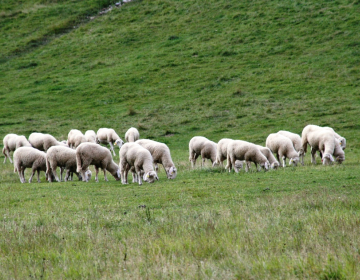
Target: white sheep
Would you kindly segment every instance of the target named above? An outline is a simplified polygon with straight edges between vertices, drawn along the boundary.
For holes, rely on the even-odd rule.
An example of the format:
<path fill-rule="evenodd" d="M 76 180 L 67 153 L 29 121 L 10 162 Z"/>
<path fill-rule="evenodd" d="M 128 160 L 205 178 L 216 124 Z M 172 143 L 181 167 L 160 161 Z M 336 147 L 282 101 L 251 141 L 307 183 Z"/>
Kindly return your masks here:
<path fill-rule="evenodd" d="M 204 137 L 200 136 L 195 136 L 190 140 L 189 145 L 189 160 L 191 163 L 193 168 L 195 167 L 196 161 L 199 156 L 201 156 L 202 160 L 202 166 L 204 166 L 205 162 L 206 159 L 210 159 L 211 163 L 215 162 L 216 160 L 217 148 L 217 143 L 214 142 Z"/>
<path fill-rule="evenodd" d="M 281 130 L 276 133 L 278 133 L 289 138 L 292 142 L 295 149 L 299 154 L 299 159 L 302 165 L 304 165 L 304 157 L 305 153 L 302 146 L 302 140 L 300 136 L 301 135 L 287 131 Z"/>
<path fill-rule="evenodd" d="M 158 164 L 162 164 L 165 170 L 168 179 L 175 179 L 177 175 L 177 170 L 172 160 L 169 147 L 166 144 L 151 140 L 147 139 L 141 139 L 134 142 L 142 146 L 150 152 L 153 159 L 153 163 L 155 164 L 155 170 L 158 171 Z"/>
<path fill-rule="evenodd" d="M 67 145 L 63 143 L 56 140 L 53 136 L 49 134 L 37 133 L 33 132 L 35 133 L 30 134 L 29 139 L 30 144 L 35 148 L 41 151 L 45 151 L 46 152 L 50 147 L 55 146 L 67 146 Z"/>
<path fill-rule="evenodd" d="M 67 143 L 69 147 L 75 149 L 82 143 L 83 143 L 87 142 L 86 138 L 80 130 L 76 129 L 71 129 L 69 133 L 68 134 L 68 138 Z"/>
<path fill-rule="evenodd" d="M 8 134 L 4 137 L 3 142 L 3 147 L 2 152 L 4 155 L 5 156 L 4 163 L 6 163 L 6 162 L 7 157 L 12 164 L 12 160 L 10 156 L 10 152 L 15 150 L 20 147 L 31 147 L 31 145 L 28 141 L 25 136 L 22 135 L 20 136 L 16 134 Z"/>
<path fill-rule="evenodd" d="M 134 142 L 138 140 L 140 136 L 139 132 L 136 128 L 132 127 L 130 128 L 129 128 L 125 134 L 125 141 L 128 142 Z"/>
<path fill-rule="evenodd" d="M 123 184 L 127 184 L 128 173 L 130 169 L 133 174 L 133 183 L 137 182 L 142 186 L 142 179 L 146 182 L 153 183 L 154 181 L 159 179 L 156 173 L 153 168 L 153 159 L 151 155 L 150 151 L 138 144 L 133 142 L 130 142 L 123 145 L 120 150 L 120 164 L 119 162 L 121 176 Z"/>
<path fill-rule="evenodd" d="M 302 136 L 302 142 L 304 150 L 307 148 L 308 143 L 311 147 L 311 162 L 316 165 L 316 161 L 315 157 L 316 151 L 320 151 L 322 157 L 323 165 L 334 161 L 333 155 L 340 164 L 345 160 L 345 154 L 341 147 L 340 142 L 335 136 L 335 134 L 330 130 L 321 128 L 312 125 L 308 125 L 303 129 Z"/>
<path fill-rule="evenodd" d="M 68 147 L 58 146 L 54 146 L 49 148 L 46 154 L 46 174 L 51 175 L 50 172 L 54 175 L 56 181 L 60 182 L 63 181 L 63 171 L 66 170 L 65 181 L 69 181 L 70 176 L 72 180 L 72 173 L 76 174 L 80 180 L 82 179 L 81 175 L 77 172 L 76 173 L 77 165 L 76 158 L 76 154 L 75 150 Z M 91 175 L 91 171 L 87 170 L 85 173 L 90 181 Z M 56 171 L 57 167 L 60 167 L 60 180 L 58 176 Z"/>
<path fill-rule="evenodd" d="M 266 157 L 270 164 L 271 169 L 276 169 L 278 168 L 280 164 L 279 163 L 276 159 L 271 151 L 268 147 L 264 147 L 260 145 L 256 145 L 263 154 Z"/>
<path fill-rule="evenodd" d="M 230 142 L 234 140 L 232 139 L 226 138 L 222 138 L 217 144 L 216 157 L 214 163 L 213 161 L 213 166 L 221 164 L 219 165 L 223 166 L 223 161 L 227 159 L 227 147 Z"/>
<path fill-rule="evenodd" d="M 96 170 L 95 181 L 98 182 L 98 176 L 99 168 L 103 169 L 105 181 L 108 181 L 106 174 L 106 170 L 110 172 L 117 181 L 121 179 L 119 166 L 113 161 L 110 151 L 108 149 L 97 144 L 91 143 L 86 142 L 79 145 L 76 150 L 77 172 L 81 173 L 82 177 L 82 180 L 87 182 L 90 179 L 86 177 L 86 172 L 89 166 L 90 165 L 94 165 Z"/>
<path fill-rule="evenodd" d="M 31 183 L 36 170 L 37 172 L 37 179 L 40 184 L 40 179 L 39 177 L 40 171 L 46 172 L 46 153 L 38 150 L 32 147 L 21 147 L 16 149 L 13 155 L 14 165 L 14 173 L 18 172 L 21 184 L 26 182 L 24 172 L 26 168 L 32 168 L 32 173 L 29 179 L 29 183 Z M 46 173 L 46 179 L 48 178 Z"/>
<path fill-rule="evenodd" d="M 94 130 L 87 130 L 84 135 L 85 135 L 86 141 L 86 142 L 95 143 L 96 143 L 96 134 Z"/>
<path fill-rule="evenodd" d="M 238 140 L 234 140 L 228 144 L 227 149 L 227 165 L 225 168 L 230 172 L 233 165 L 235 172 L 239 173 L 239 168 L 236 163 L 237 160 L 246 162 L 246 172 L 248 172 L 251 162 L 255 162 L 256 167 L 258 163 L 261 167 L 268 171 L 270 164 L 266 157 L 255 144 L 246 141 Z"/>
<path fill-rule="evenodd" d="M 286 165 L 286 158 L 290 158 L 289 165 L 293 165 L 292 164 L 296 166 L 299 161 L 299 153 L 297 152 L 296 151 L 290 138 L 278 133 L 272 133 L 267 137 L 266 142 L 266 147 L 268 147 L 272 152 L 276 154 L 277 159 L 280 163 L 280 158 L 282 159 L 284 168 Z"/>
<path fill-rule="evenodd" d="M 100 143 L 104 144 L 108 144 L 110 145 L 110 149 L 113 153 L 114 157 L 115 155 L 114 146 L 112 145 L 116 145 L 120 148 L 124 143 L 123 141 L 118 135 L 115 131 L 114 129 L 102 128 L 100 128 L 97 132 L 96 141 L 99 145 Z"/>

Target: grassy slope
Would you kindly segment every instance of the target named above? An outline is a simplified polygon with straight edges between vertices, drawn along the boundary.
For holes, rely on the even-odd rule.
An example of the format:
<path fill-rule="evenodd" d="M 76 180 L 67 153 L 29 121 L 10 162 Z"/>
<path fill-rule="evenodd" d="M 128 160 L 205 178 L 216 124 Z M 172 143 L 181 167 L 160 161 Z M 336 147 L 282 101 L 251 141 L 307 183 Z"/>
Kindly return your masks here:
<path fill-rule="evenodd" d="M 27 135 L 34 131 L 48 132 L 63 140 L 71 128 L 96 130 L 100 127 L 113 127 L 122 135 L 130 125 L 138 127 L 142 136 L 168 143 L 180 172 L 176 181 L 167 182 L 161 172 L 161 180 L 151 187 L 121 186 L 114 182 L 84 185 L 80 183 L 22 186 L 9 164 L 1 169 L 3 231 L 6 242 L 1 244 L 2 260 L 9 272 L 2 272 L 5 278 L 64 274 L 71 278 L 92 276 L 98 278 L 110 275 L 160 278 L 168 276 L 194 278 L 244 277 L 253 278 L 356 277 L 359 243 L 356 238 L 359 210 L 357 190 L 359 155 L 359 74 L 358 3 L 347 1 L 136 1 L 82 25 L 71 32 L 56 37 L 56 27 L 87 15 L 99 5 L 99 1 L 27 1 L 19 6 L 7 0 L 0 17 L 2 26 L 1 51 L 5 56 L 0 65 L 0 97 L 3 109 L 0 113 L 0 136 L 11 132 Z M 264 144 L 267 134 L 282 129 L 299 133 L 307 123 L 331 126 L 348 139 L 345 165 L 324 168 L 308 166 L 266 173 L 233 175 L 212 171 L 190 171 L 187 159 L 188 140 L 195 135 L 204 135 L 216 141 L 226 136 Z M 33 39 L 37 43 L 44 38 L 52 39 L 45 45 L 29 48 Z M 150 211 L 136 207 L 145 203 Z M 74 250 L 77 243 L 84 245 Z"/>

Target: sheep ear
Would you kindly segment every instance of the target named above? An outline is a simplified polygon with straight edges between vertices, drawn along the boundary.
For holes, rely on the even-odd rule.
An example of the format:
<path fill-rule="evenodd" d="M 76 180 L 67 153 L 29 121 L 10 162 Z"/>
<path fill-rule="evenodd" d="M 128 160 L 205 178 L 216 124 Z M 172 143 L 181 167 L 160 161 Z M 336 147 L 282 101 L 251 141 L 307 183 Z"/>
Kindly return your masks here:
<path fill-rule="evenodd" d="M 173 173 L 174 167 L 172 167 L 170 168 L 168 173 L 170 174 L 168 175 L 172 175 Z"/>
<path fill-rule="evenodd" d="M 265 169 L 269 169 L 269 167 L 268 162 L 265 162 Z"/>
<path fill-rule="evenodd" d="M 331 157 L 329 157 L 331 162 L 335 161 L 334 160 L 333 156 L 330 154 L 329 156 Z"/>
<path fill-rule="evenodd" d="M 144 174 L 143 179 L 144 181 L 148 181 L 149 175 L 149 173 L 145 173 L 147 174 Z"/>
<path fill-rule="evenodd" d="M 289 166 L 290 165 L 293 163 L 293 159 L 291 158 L 289 162 Z"/>

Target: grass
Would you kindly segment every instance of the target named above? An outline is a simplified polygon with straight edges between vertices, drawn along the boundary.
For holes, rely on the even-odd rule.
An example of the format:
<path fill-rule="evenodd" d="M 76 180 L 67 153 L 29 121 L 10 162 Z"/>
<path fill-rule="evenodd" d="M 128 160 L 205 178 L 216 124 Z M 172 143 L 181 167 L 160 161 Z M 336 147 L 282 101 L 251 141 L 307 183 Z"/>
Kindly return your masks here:
<path fill-rule="evenodd" d="M 100 183 L 67 182 L 50 184 L 45 182 L 21 185 L 10 163 L 0 165 L 0 185 L 0 236 L 0 278 L 9 279 L 39 278 L 84 278 L 217 279 L 221 278 L 250 279 L 359 279 L 359 156 L 360 150 L 358 112 L 360 108 L 359 85 L 358 17 L 360 4 L 356 1 L 180 1 L 170 0 L 134 1 L 99 17 L 98 11 L 109 4 L 105 1 L 17 1 L 5 0 L 0 7 L 1 38 L 0 81 L 0 134 L 14 133 L 28 135 L 34 131 L 50 133 L 60 140 L 65 139 L 70 129 L 75 128 L 82 130 L 112 127 L 122 136 L 131 125 L 138 128 L 142 138 L 151 138 L 168 144 L 179 173 L 175 180 L 168 181 L 162 169 L 160 180 L 152 185 L 121 185 L 112 178 L 106 183 L 100 174 Z M 245 140 L 264 145 L 267 135 L 281 129 L 299 133 L 309 123 L 332 127 L 347 139 L 346 160 L 342 166 L 311 166 L 308 154 L 305 166 L 274 171 L 230 174 L 219 169 L 208 168 L 191 170 L 187 150 L 189 140 L 196 135 L 202 135 L 216 141 L 226 137 Z"/>

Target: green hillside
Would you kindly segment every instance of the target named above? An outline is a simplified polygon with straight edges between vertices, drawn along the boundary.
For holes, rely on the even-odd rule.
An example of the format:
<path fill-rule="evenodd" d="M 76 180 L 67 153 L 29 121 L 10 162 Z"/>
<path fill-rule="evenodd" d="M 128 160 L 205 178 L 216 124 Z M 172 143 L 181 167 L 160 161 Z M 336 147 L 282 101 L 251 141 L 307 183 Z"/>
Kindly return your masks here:
<path fill-rule="evenodd" d="M 286 278 L 359 279 L 358 261 L 360 244 L 357 232 L 360 210 L 359 200 L 360 108 L 360 70 L 360 1 L 270 1 L 174 0 L 132 1 L 101 16 L 98 12 L 114 1 L 96 0 L 35 0 L 23 1 L 3 0 L 0 6 L 0 98 L 2 106 L 0 113 L 0 136 L 15 132 L 27 136 L 34 131 L 50 133 L 60 140 L 66 139 L 70 129 L 96 130 L 101 127 L 112 127 L 122 137 L 131 125 L 139 129 L 141 138 L 151 138 L 168 144 L 180 174 L 174 181 L 167 181 L 162 169 L 159 182 L 141 187 L 131 184 L 124 186 L 110 177 L 110 182 L 90 183 L 73 182 L 50 184 L 45 182 L 22 185 L 10 164 L 0 165 L 0 191 L 4 194 L 0 202 L 0 215 L 3 226 L 0 232 L 5 241 L 0 246 L 1 279 L 43 278 L 107 278 L 194 279 L 273 279 Z M 310 166 L 310 156 L 306 155 L 306 165 L 269 172 L 229 174 L 219 168 L 191 169 L 188 160 L 188 142 L 194 135 L 202 135 L 216 142 L 225 137 L 245 140 L 264 145 L 268 134 L 282 129 L 300 134 L 306 124 L 330 126 L 347 139 L 346 159 L 343 165 Z"/>

